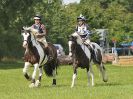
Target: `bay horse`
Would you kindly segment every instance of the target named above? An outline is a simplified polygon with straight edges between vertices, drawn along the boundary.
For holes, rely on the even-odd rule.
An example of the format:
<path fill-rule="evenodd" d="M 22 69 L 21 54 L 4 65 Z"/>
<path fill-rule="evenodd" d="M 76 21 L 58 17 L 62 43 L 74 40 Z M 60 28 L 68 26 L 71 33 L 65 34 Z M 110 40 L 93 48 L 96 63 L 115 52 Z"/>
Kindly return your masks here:
<path fill-rule="evenodd" d="M 74 87 L 75 80 L 77 75 L 77 68 L 80 67 L 83 69 L 86 68 L 88 77 L 88 85 L 90 85 L 90 75 L 92 78 L 92 86 L 94 86 L 94 74 L 92 68 L 92 60 L 100 70 L 100 71 L 102 75 L 104 83 L 105 82 L 107 82 L 107 77 L 106 73 L 105 68 L 102 61 L 102 51 L 101 47 L 97 44 L 93 42 L 90 44 L 92 44 L 91 46 L 87 45 L 84 44 L 83 41 L 80 36 L 78 36 L 76 37 L 71 35 L 69 38 L 69 43 L 68 41 L 69 47 L 69 56 L 71 56 L 73 61 L 73 72 L 74 72 L 72 77 L 72 81 L 71 88 Z"/>
<path fill-rule="evenodd" d="M 24 63 L 23 73 L 26 79 L 32 82 L 31 83 L 29 86 L 30 87 L 37 87 L 41 85 L 41 81 L 43 69 L 44 69 L 46 75 L 49 76 L 53 76 L 53 83 L 51 84 L 56 85 L 56 76 L 58 64 L 57 53 L 55 46 L 53 44 L 49 43 L 48 44 L 49 54 L 53 57 L 50 61 L 46 53 L 46 51 L 44 45 L 40 42 L 37 41 L 34 34 L 38 31 L 33 28 L 29 27 L 23 27 L 23 29 L 21 33 L 21 34 L 23 37 L 23 47 L 26 49 L 24 54 L 24 58 L 25 64 Z M 29 75 L 28 72 L 29 65 L 30 66 L 32 65 L 34 66 L 34 70 L 31 78 Z M 35 80 L 36 76 L 36 73 L 38 69 L 39 71 L 39 75 L 38 80 Z"/>

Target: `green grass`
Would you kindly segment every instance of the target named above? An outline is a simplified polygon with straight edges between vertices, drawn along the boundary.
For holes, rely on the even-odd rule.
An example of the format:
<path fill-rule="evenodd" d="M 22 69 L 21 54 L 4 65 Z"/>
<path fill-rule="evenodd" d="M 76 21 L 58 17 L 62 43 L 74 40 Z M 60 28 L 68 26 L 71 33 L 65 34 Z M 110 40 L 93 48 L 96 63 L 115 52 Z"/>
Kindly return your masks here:
<path fill-rule="evenodd" d="M 0 99 L 133 99 L 133 67 L 118 67 L 110 65 L 106 65 L 107 70 L 109 79 L 110 80 L 106 83 L 103 82 L 101 77 L 99 76 L 99 72 L 95 66 L 94 65 L 95 81 L 95 86 L 93 87 L 88 87 L 87 84 L 87 76 L 86 71 L 87 70 L 78 68 L 78 77 L 76 80 L 76 84 L 74 88 L 70 88 L 72 75 L 73 74 L 72 70 L 72 66 L 61 66 L 58 70 L 57 82 L 57 86 L 52 86 L 52 78 L 46 77 L 44 73 L 42 81 L 42 86 L 38 88 L 30 88 L 28 87 L 30 83 L 23 76 L 22 70 L 23 66 L 23 63 L 0 63 Z M 32 71 L 33 67 L 30 67 L 30 72 Z"/>

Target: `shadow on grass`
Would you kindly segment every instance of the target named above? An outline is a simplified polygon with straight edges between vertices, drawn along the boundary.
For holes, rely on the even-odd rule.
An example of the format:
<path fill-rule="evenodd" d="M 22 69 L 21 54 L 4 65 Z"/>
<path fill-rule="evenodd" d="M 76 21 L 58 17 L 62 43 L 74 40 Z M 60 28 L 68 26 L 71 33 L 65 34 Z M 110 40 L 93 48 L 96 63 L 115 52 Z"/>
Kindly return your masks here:
<path fill-rule="evenodd" d="M 119 86 L 123 84 L 120 83 L 111 82 L 109 83 L 95 83 L 95 85 L 93 86 L 89 85 L 91 86 L 86 85 L 88 84 L 84 85 L 80 84 L 76 84 L 75 87 L 79 86 L 78 87 L 80 86 L 81 87 L 87 88 L 86 87 L 90 88 L 97 87 L 104 87 L 115 86 Z"/>
<path fill-rule="evenodd" d="M 115 82 L 109 83 L 108 82 L 106 83 L 95 84 L 95 87 L 104 86 L 118 86 L 123 84 L 120 83 L 113 83 Z"/>
<path fill-rule="evenodd" d="M 0 62 L 0 69 L 14 69 L 23 68 L 24 64 L 25 63 L 19 62 Z"/>
<path fill-rule="evenodd" d="M 70 87 L 70 85 L 54 85 L 50 84 L 52 85 L 43 85 L 42 87 L 48 88 L 52 88 L 59 87 L 57 88 L 64 87 Z"/>

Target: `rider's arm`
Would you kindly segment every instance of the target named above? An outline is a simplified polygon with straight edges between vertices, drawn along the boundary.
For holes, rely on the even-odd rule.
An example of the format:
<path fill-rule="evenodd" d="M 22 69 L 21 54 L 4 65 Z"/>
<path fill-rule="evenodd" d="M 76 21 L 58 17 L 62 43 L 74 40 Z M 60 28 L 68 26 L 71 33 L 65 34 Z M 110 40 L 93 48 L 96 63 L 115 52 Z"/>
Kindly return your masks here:
<path fill-rule="evenodd" d="M 39 33 L 39 35 L 46 36 L 47 35 L 45 26 L 44 26 L 42 23 L 41 28 L 43 32 L 44 33 Z"/>
<path fill-rule="evenodd" d="M 76 33 L 78 30 L 78 26 L 76 24 L 75 31 Z"/>

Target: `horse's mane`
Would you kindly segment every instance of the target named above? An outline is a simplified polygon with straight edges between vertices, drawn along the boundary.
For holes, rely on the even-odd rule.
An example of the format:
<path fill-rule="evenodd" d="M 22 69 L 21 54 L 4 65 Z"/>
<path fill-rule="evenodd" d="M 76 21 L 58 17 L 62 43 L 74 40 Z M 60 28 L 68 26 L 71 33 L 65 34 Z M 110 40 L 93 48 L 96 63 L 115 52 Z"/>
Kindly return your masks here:
<path fill-rule="evenodd" d="M 23 27 L 24 30 L 28 30 L 29 31 L 34 35 L 38 34 L 38 30 L 33 28 L 34 27 Z"/>

